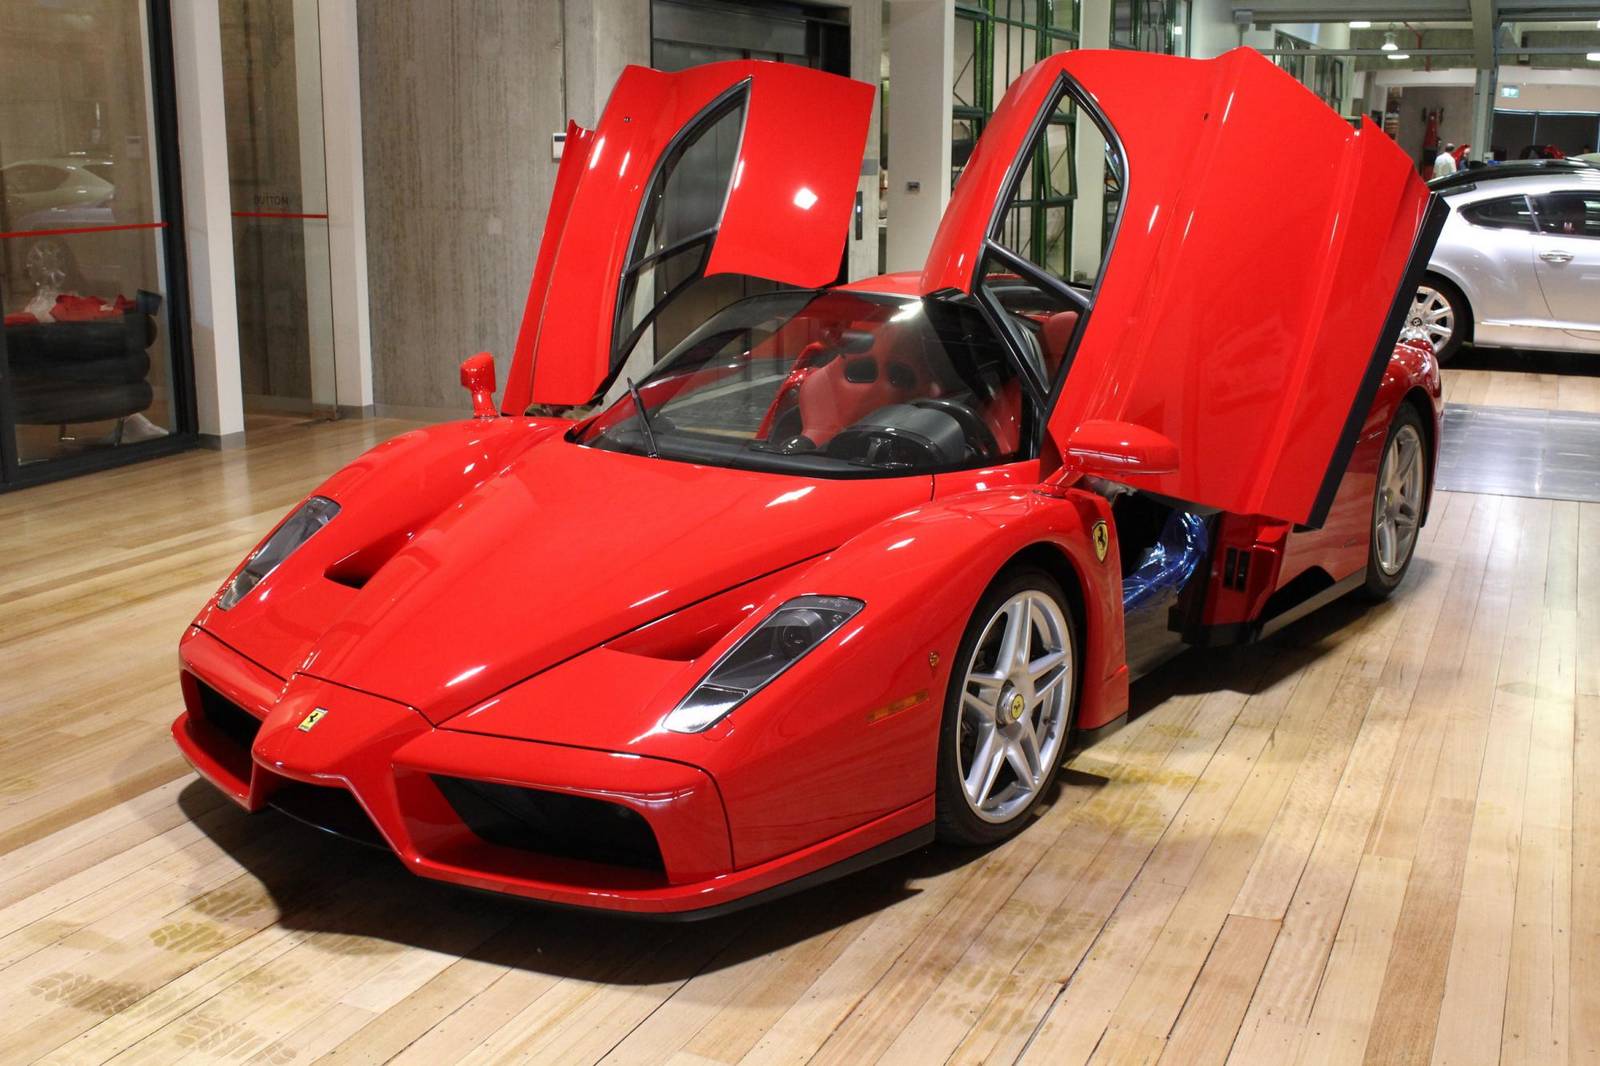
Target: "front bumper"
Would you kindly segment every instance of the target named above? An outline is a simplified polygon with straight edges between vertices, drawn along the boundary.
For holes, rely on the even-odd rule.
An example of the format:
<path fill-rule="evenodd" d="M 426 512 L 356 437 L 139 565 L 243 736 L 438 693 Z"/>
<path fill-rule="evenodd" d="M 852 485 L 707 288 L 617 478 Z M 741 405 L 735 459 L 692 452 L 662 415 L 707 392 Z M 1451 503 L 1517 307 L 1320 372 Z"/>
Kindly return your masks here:
<path fill-rule="evenodd" d="M 173 724 L 174 739 L 197 771 L 249 811 L 278 805 L 298 817 L 385 844 L 417 875 L 564 905 L 644 914 L 701 916 L 852 869 L 862 860 L 917 846 L 931 836 L 931 799 L 786 856 L 735 870 L 726 815 L 715 781 L 702 769 L 674 761 L 436 728 L 410 707 L 303 674 L 284 681 L 196 627 L 186 634 L 180 649 L 185 710 Z"/>

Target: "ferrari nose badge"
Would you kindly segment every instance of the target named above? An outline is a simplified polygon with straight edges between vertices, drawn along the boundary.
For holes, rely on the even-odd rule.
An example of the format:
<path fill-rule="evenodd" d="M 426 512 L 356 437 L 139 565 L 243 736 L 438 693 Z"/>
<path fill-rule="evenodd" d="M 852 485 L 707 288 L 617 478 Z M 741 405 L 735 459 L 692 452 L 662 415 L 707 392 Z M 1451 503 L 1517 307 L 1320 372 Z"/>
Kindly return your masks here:
<path fill-rule="evenodd" d="M 299 731 L 308 732 L 312 730 L 323 717 L 328 713 L 326 709 L 318 707 L 314 709 L 305 716 L 299 723 L 297 727 Z"/>

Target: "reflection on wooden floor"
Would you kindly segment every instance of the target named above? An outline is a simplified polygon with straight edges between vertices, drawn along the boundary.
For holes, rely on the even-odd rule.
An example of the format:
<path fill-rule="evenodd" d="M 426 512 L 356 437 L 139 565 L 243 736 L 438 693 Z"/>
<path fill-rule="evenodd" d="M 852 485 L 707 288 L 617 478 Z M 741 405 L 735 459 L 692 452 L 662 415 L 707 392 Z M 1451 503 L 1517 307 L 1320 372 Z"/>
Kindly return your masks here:
<path fill-rule="evenodd" d="M 693 926 L 650 925 L 539 909 L 413 880 L 390 859 L 270 815 L 247 818 L 180 769 L 164 732 L 178 702 L 173 647 L 187 617 L 251 541 L 323 472 L 398 425 L 368 422 L 271 431 L 242 453 L 196 454 L 0 498 L 0 656 L 0 805 L 0 1061 L 309 1061 L 332 1052 L 349 1062 L 903 1062 L 1177 1063 L 1562 1062 L 1600 1056 L 1600 504 L 1463 495 L 1441 496 L 1405 590 L 1386 606 L 1340 603 L 1259 647 L 1183 657 L 1136 688 L 1137 720 L 1076 759 L 1049 811 L 1019 839 L 983 854 L 933 848 L 772 906 Z"/>

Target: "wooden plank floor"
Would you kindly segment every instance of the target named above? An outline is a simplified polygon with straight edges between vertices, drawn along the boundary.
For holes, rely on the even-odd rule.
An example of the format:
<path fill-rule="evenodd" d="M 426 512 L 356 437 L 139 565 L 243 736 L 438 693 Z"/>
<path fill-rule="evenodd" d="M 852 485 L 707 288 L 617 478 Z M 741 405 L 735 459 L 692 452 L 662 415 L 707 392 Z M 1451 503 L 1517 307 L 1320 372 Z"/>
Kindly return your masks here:
<path fill-rule="evenodd" d="M 1441 372 L 1446 402 L 1505 407 L 1518 407 L 1600 414 L 1600 355 L 1531 352 L 1467 348 Z"/>
<path fill-rule="evenodd" d="M 875 1063 L 1566 1063 L 1600 1059 L 1600 505 L 1461 495 L 1440 497 L 1404 592 L 1379 608 L 1342 602 L 1259 647 L 1185 656 L 1135 688 L 1136 721 L 1075 759 L 1047 813 L 1021 837 L 983 854 L 933 848 L 765 908 L 685 927 L 552 912 L 417 881 L 392 861 L 268 814 L 246 818 L 183 770 L 165 736 L 178 702 L 173 647 L 190 614 L 260 531 L 324 473 L 400 424 L 363 422 L 263 430 L 242 453 L 200 453 L 0 498 L 0 955 L 0 1062 L 344 1062 Z"/>

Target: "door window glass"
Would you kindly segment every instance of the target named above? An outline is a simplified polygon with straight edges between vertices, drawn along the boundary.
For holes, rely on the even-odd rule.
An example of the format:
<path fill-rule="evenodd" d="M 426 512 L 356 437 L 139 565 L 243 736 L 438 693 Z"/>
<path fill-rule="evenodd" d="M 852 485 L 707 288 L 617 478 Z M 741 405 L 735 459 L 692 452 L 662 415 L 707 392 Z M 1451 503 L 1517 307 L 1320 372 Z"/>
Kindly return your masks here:
<path fill-rule="evenodd" d="M 1534 227 L 1533 214 L 1524 195 L 1489 200 L 1461 208 L 1462 215 L 1469 223 L 1490 228 L 1513 229 L 1532 231 Z"/>
<path fill-rule="evenodd" d="M 625 358 L 658 311 L 703 271 L 734 173 L 748 87 L 741 84 L 691 123 L 660 162 L 640 210 L 637 233 L 623 276 L 614 359 Z"/>
<path fill-rule="evenodd" d="M 1048 395 L 1063 377 L 1092 303 L 1093 289 L 1106 261 L 1120 206 L 1124 169 L 1117 143 L 1064 79 L 1034 140 L 1021 157 L 1021 170 L 987 244 L 979 288 L 991 310 L 997 312 L 1042 395 Z M 1051 201 L 1032 195 L 1041 184 L 1072 204 L 1082 207 L 1073 226 L 1053 224 Z M 1034 180 L 1043 171 L 1043 182 Z"/>
<path fill-rule="evenodd" d="M 1600 193 L 1557 193 L 1538 197 L 1538 223 L 1540 231 L 1548 234 L 1577 237 L 1600 238 Z"/>

